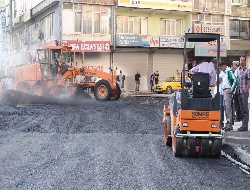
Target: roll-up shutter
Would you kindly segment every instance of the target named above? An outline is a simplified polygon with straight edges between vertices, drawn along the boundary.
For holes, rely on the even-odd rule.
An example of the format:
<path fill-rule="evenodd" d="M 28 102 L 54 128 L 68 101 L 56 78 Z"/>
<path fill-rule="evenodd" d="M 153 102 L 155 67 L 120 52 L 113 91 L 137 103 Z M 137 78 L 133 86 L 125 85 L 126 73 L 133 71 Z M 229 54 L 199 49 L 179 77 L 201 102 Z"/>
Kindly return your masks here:
<path fill-rule="evenodd" d="M 91 52 L 90 52 L 85 52 L 84 55 L 84 67 L 86 67 L 90 69 L 95 69 L 103 71 L 109 73 L 110 63 L 110 53 Z"/>
<path fill-rule="evenodd" d="M 182 71 L 183 63 L 183 56 L 182 51 L 184 50 L 174 49 L 172 50 L 160 50 L 154 53 L 153 58 L 153 68 L 154 72 L 157 71 L 159 72 L 159 82 L 163 82 L 169 77 L 177 74 L 177 69 L 180 71 Z"/>
<path fill-rule="evenodd" d="M 121 69 L 124 75 L 125 75 L 124 88 L 127 91 L 134 91 L 135 89 L 135 80 L 134 78 L 137 71 L 139 70 L 141 76 L 140 85 L 140 91 L 146 91 L 148 90 L 147 83 L 147 73 L 148 53 L 146 52 L 115 52 L 114 55 L 114 68 L 118 67 L 117 68 L 117 75 Z"/>

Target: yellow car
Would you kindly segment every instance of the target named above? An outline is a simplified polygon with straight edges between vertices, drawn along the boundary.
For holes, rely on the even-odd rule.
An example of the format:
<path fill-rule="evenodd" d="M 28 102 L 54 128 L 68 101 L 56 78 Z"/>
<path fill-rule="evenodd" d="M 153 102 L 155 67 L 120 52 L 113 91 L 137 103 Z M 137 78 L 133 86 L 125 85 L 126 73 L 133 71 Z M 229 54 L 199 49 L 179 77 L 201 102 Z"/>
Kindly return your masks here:
<path fill-rule="evenodd" d="M 174 77 L 170 77 L 165 80 L 165 82 L 157 84 L 154 89 L 155 93 L 160 93 L 158 94 L 162 93 L 169 94 L 173 93 L 173 92 L 178 90 L 181 89 L 181 77 L 179 76 L 172 76 Z M 187 77 L 184 77 L 186 78 L 185 82 L 187 83 L 189 82 L 190 84 L 191 80 Z"/>

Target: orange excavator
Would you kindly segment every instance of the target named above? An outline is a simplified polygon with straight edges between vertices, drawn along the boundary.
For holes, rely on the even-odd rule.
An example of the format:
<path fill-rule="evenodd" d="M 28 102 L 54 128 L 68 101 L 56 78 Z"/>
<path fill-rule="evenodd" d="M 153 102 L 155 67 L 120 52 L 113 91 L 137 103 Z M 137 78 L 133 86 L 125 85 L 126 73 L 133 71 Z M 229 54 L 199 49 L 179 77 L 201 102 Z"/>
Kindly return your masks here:
<path fill-rule="evenodd" d="M 102 101 L 106 101 L 112 99 L 117 100 L 120 98 L 121 90 L 116 80 L 116 70 L 111 70 L 111 74 L 102 71 L 89 69 L 85 68 L 83 60 L 82 61 L 82 68 L 77 68 L 76 55 L 75 51 L 73 51 L 71 46 L 64 42 L 61 46 L 47 46 L 37 50 L 37 62 L 31 64 L 15 67 L 15 84 L 16 90 L 41 96 L 66 95 L 76 94 L 80 95 L 87 92 L 84 91 L 90 88 L 94 95 L 97 100 Z M 92 80 L 97 79 L 99 80 Z"/>
<path fill-rule="evenodd" d="M 182 76 L 182 89 L 174 94 L 171 99 L 168 107 L 164 106 L 163 111 L 164 135 L 164 144 L 170 146 L 172 145 L 173 154 L 177 157 L 184 156 L 189 156 L 193 157 L 197 156 L 218 158 L 221 154 L 222 140 L 222 135 L 220 125 L 220 108 L 219 79 L 217 82 L 217 94 L 212 98 L 209 88 L 209 73 L 199 72 L 192 75 L 190 84 L 185 83 L 185 66 L 187 62 L 186 57 L 186 46 L 187 42 L 217 42 L 217 65 L 219 65 L 220 55 L 220 34 L 189 33 L 185 33 L 184 53 L 184 60 Z M 217 69 L 217 78 L 219 78 L 219 72 Z"/>

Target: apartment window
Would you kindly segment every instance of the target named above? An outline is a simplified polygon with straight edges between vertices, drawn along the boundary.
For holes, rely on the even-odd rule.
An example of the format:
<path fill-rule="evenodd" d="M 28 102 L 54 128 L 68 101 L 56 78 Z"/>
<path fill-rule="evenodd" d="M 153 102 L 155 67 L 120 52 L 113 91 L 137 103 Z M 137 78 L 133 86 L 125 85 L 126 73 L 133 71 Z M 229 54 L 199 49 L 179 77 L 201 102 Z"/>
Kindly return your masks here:
<path fill-rule="evenodd" d="M 84 5 L 83 12 L 83 16 L 82 14 L 83 18 L 82 22 L 83 26 L 83 29 L 82 33 L 85 34 L 92 34 L 92 6 L 90 5 Z"/>
<path fill-rule="evenodd" d="M 225 6 L 225 0 L 194 0 L 193 9 L 197 11 L 212 12 L 224 12 Z"/>
<path fill-rule="evenodd" d="M 195 14 L 193 15 L 192 16 L 193 20 L 193 24 L 197 24 L 198 23 L 206 25 L 222 25 L 224 24 L 223 19 L 223 15 L 216 15 L 200 14 Z"/>
<path fill-rule="evenodd" d="M 230 38 L 235 39 L 249 39 L 250 35 L 249 36 L 250 30 L 250 21 L 240 20 L 230 20 Z"/>
<path fill-rule="evenodd" d="M 160 35 L 171 36 L 178 36 L 182 35 L 182 20 L 163 19 L 161 19 L 160 22 Z"/>
<path fill-rule="evenodd" d="M 211 7 L 211 0 L 194 0 L 193 9 L 197 11 L 203 11 L 207 12 L 205 11 L 210 11 Z"/>
<path fill-rule="evenodd" d="M 121 33 L 136 34 L 142 34 L 147 35 L 147 18 L 145 17 L 131 17 L 121 16 L 117 16 L 116 20 L 117 26 L 116 31 L 117 29 L 117 33 Z"/>
<path fill-rule="evenodd" d="M 63 13 L 63 33 L 71 34 L 72 33 L 93 34 L 93 33 L 104 34 L 110 34 L 111 9 L 111 7 L 109 6 L 92 5 L 84 4 L 80 4 L 64 3 L 63 8 L 64 8 Z M 74 20 L 73 24 L 70 20 Z"/>
<path fill-rule="evenodd" d="M 81 32 L 82 28 L 82 13 L 80 12 L 75 12 L 75 32 Z"/>
<path fill-rule="evenodd" d="M 224 12 L 225 6 L 225 0 L 211 0 L 211 8 L 212 12 Z"/>

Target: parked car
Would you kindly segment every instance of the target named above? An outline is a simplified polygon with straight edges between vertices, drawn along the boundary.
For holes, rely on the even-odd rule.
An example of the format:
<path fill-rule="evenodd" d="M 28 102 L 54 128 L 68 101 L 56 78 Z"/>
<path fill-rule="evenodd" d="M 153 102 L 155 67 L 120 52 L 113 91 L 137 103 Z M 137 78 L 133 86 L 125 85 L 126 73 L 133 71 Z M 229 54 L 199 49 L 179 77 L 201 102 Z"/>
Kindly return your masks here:
<path fill-rule="evenodd" d="M 160 93 L 158 94 L 163 93 L 170 94 L 177 90 L 181 89 L 181 77 L 179 76 L 175 76 L 175 75 L 171 77 L 168 77 L 165 81 L 165 82 L 157 84 L 154 89 L 155 94 L 156 93 Z M 189 79 L 187 76 L 185 81 L 186 83 L 190 82 L 191 83 L 190 77 Z"/>

